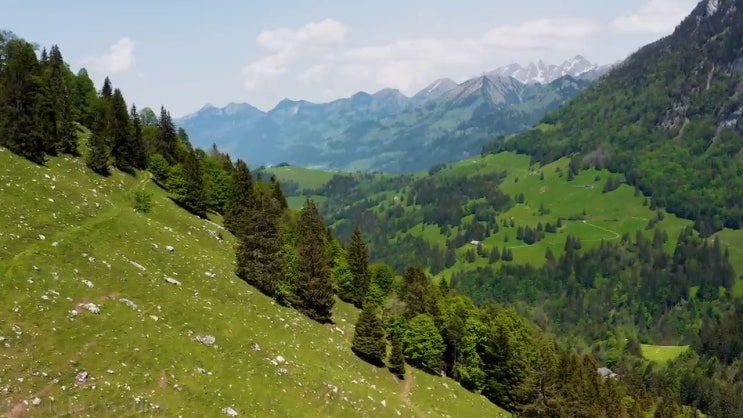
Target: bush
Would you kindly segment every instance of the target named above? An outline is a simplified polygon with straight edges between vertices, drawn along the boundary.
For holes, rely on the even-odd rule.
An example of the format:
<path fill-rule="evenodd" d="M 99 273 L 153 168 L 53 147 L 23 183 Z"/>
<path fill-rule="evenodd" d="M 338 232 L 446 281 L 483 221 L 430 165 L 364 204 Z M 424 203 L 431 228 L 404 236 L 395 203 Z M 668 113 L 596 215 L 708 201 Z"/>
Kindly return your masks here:
<path fill-rule="evenodd" d="M 152 195 L 144 190 L 138 190 L 134 192 L 133 201 L 134 199 L 134 209 L 138 212 L 148 213 L 152 207 Z"/>
<path fill-rule="evenodd" d="M 162 155 L 158 154 L 154 154 L 150 159 L 149 170 L 153 175 L 155 181 L 164 186 L 167 184 L 169 175 L 169 165 Z"/>

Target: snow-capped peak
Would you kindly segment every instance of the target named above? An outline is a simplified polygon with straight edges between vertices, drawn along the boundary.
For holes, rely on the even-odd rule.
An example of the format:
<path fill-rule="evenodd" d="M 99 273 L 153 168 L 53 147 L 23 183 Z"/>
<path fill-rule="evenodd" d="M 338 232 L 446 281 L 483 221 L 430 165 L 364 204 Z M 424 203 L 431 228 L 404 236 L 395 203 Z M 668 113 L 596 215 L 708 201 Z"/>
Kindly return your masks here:
<path fill-rule="evenodd" d="M 599 67 L 580 55 L 578 55 L 558 65 L 552 64 L 547 64 L 540 60 L 536 63 L 530 63 L 526 67 L 516 63 L 507 65 L 490 72 L 487 75 L 505 76 L 514 78 L 525 84 L 536 83 L 549 83 L 557 79 L 567 75 L 576 77 L 598 68 Z"/>

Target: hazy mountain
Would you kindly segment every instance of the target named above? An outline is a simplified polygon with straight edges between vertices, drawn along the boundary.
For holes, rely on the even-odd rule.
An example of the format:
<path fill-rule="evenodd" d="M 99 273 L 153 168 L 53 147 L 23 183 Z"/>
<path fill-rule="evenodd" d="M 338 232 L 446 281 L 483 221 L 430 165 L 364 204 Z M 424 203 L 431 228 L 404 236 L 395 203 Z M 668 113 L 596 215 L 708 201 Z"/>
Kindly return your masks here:
<path fill-rule="evenodd" d="M 549 83 L 561 77 L 568 75 L 577 78 L 583 76 L 596 78 L 609 70 L 609 66 L 600 66 L 591 62 L 581 55 L 578 55 L 558 65 L 554 64 L 546 64 L 541 60 L 536 63 L 531 63 L 525 66 L 516 63 L 507 65 L 496 69 L 485 74 L 487 76 L 513 77 L 523 83 L 529 84 L 532 83 Z"/>
<path fill-rule="evenodd" d="M 268 112 L 262 112 L 249 105 L 229 105 L 223 110 L 208 106 L 176 122 L 189 132 L 191 140 L 197 146 L 208 147 L 215 143 L 234 157 L 246 159 L 251 165 L 268 165 L 283 162 L 319 168 L 347 170 L 381 170 L 389 172 L 409 172 L 425 169 L 434 164 L 456 161 L 479 153 L 483 145 L 494 138 L 528 129 L 548 111 L 557 107 L 588 85 L 589 81 L 566 76 L 546 84 L 526 84 L 508 76 L 487 75 L 468 80 L 460 84 L 448 79 L 437 80 L 410 98 L 395 89 L 383 89 L 373 94 L 359 92 L 350 97 L 323 103 L 284 99 Z"/>

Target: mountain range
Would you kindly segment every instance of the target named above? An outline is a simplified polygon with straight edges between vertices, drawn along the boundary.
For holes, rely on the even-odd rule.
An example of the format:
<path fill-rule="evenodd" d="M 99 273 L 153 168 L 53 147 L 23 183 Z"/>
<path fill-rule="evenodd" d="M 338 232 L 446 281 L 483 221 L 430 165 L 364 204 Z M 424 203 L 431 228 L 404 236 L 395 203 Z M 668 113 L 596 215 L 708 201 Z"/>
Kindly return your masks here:
<path fill-rule="evenodd" d="M 178 125 L 187 130 L 194 145 L 207 148 L 214 144 L 234 157 L 244 159 L 252 165 L 269 165 L 283 162 L 328 170 L 379 171 L 405 173 L 422 170 L 436 164 L 456 161 L 481 153 L 482 146 L 499 136 L 520 132 L 534 125 L 548 112 L 558 107 L 586 87 L 609 69 L 591 63 L 580 55 L 560 65 L 531 64 L 525 68 L 515 64 L 503 67 L 461 83 L 445 78 L 436 80 L 410 98 L 395 89 L 384 89 L 372 94 L 363 92 L 327 103 L 313 103 L 308 101 L 284 99 L 268 112 L 264 112 L 246 103 L 232 103 L 221 109 L 210 105 L 177 121 Z"/>

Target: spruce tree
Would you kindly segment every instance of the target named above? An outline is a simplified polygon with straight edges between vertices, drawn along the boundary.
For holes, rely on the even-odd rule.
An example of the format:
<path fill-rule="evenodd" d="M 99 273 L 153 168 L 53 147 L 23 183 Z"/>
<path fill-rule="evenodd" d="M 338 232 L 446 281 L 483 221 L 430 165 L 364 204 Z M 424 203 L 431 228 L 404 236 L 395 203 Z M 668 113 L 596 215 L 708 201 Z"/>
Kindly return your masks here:
<path fill-rule="evenodd" d="M 130 120 L 129 112 L 121 91 L 117 87 L 114 91 L 111 101 L 111 155 L 115 166 L 119 169 L 126 172 L 131 172 L 133 168 L 134 156 L 132 133 L 132 126 Z"/>
<path fill-rule="evenodd" d="M 313 201 L 309 198 L 300 214 L 299 225 L 299 240 L 298 251 L 300 263 L 299 278 L 296 288 L 296 297 L 299 310 L 318 322 L 331 322 L 331 313 L 334 303 L 333 290 L 330 275 L 330 270 L 325 253 L 325 229 L 321 218 Z"/>
<path fill-rule="evenodd" d="M 110 148 L 104 135 L 99 130 L 95 129 L 91 133 L 88 142 L 88 153 L 86 156 L 86 162 L 87 166 L 97 173 L 103 175 L 109 175 L 110 153 Z"/>
<path fill-rule="evenodd" d="M 179 162 L 177 145 L 178 141 L 175 126 L 169 113 L 162 106 L 158 128 L 158 142 L 155 150 L 160 153 L 171 165 L 175 164 Z"/>
<path fill-rule="evenodd" d="M 94 84 L 90 78 L 85 68 L 81 68 L 74 78 L 72 99 L 73 117 L 79 123 L 91 129 L 95 115 L 95 105 L 98 99 Z"/>
<path fill-rule="evenodd" d="M 396 335 L 392 335 L 391 340 L 391 350 L 389 359 L 388 363 L 390 372 L 399 378 L 403 379 L 405 375 L 405 360 L 403 350 L 402 342 L 400 336 Z"/>
<path fill-rule="evenodd" d="M 76 129 L 74 125 L 74 115 L 72 102 L 73 96 L 69 70 L 64 61 L 58 46 L 54 45 L 50 50 L 48 77 L 48 86 L 52 99 L 52 103 L 55 125 L 54 129 L 55 135 L 55 145 L 57 150 L 64 153 L 72 155 L 78 155 L 78 146 Z"/>
<path fill-rule="evenodd" d="M 184 188 L 182 195 L 179 196 L 180 203 L 188 210 L 192 213 L 202 218 L 206 218 L 206 194 L 204 182 L 203 170 L 201 162 L 194 151 L 190 151 L 187 155 L 183 164 Z"/>
<path fill-rule="evenodd" d="M 352 342 L 352 349 L 356 355 L 368 362 L 377 366 L 383 366 L 386 355 L 386 343 L 385 334 L 382 322 L 377 313 L 377 307 L 373 304 L 367 302 L 361 312 L 357 321 Z"/>
<path fill-rule="evenodd" d="M 360 227 L 356 226 L 350 241 L 348 252 L 348 263 L 353 279 L 353 293 L 351 302 L 357 307 L 360 308 L 364 302 L 368 292 L 370 284 L 369 261 L 369 256 L 368 249 L 363 237 Z"/>
<path fill-rule="evenodd" d="M 234 235 L 237 235 L 238 228 L 238 224 L 244 220 L 248 211 L 252 210 L 254 203 L 254 189 L 252 176 L 246 163 L 242 160 L 238 160 L 232 178 L 232 187 L 226 210 L 223 219 L 224 227 Z"/>
<path fill-rule="evenodd" d="M 288 209 L 288 203 L 283 193 L 280 183 L 276 180 L 275 176 L 271 176 L 270 181 L 270 186 L 274 197 L 283 209 Z"/>
<path fill-rule="evenodd" d="M 270 191 L 265 188 L 259 188 L 246 197 L 241 210 L 234 212 L 240 217 L 234 220 L 238 245 L 236 249 L 237 267 L 236 275 L 268 296 L 274 296 L 278 286 L 284 279 L 283 246 L 279 225 L 282 210 L 273 197 Z M 243 167 L 238 170 L 245 172 L 248 167 Z M 244 162 L 239 161 L 239 165 L 244 166 Z"/>
<path fill-rule="evenodd" d="M 40 164 L 44 161 L 44 148 L 43 139 L 39 130 L 38 118 L 35 112 L 38 86 L 39 64 L 32 45 L 20 39 L 11 39 L 4 47 L 4 63 L 0 76 L 0 143 L 12 151 Z"/>
<path fill-rule="evenodd" d="M 147 148 L 145 143 L 141 120 L 137 111 L 136 106 L 132 105 L 130 113 L 130 117 L 132 125 L 132 141 L 131 145 L 132 149 L 132 164 L 136 169 L 145 170 L 148 166 L 148 161 Z"/>

